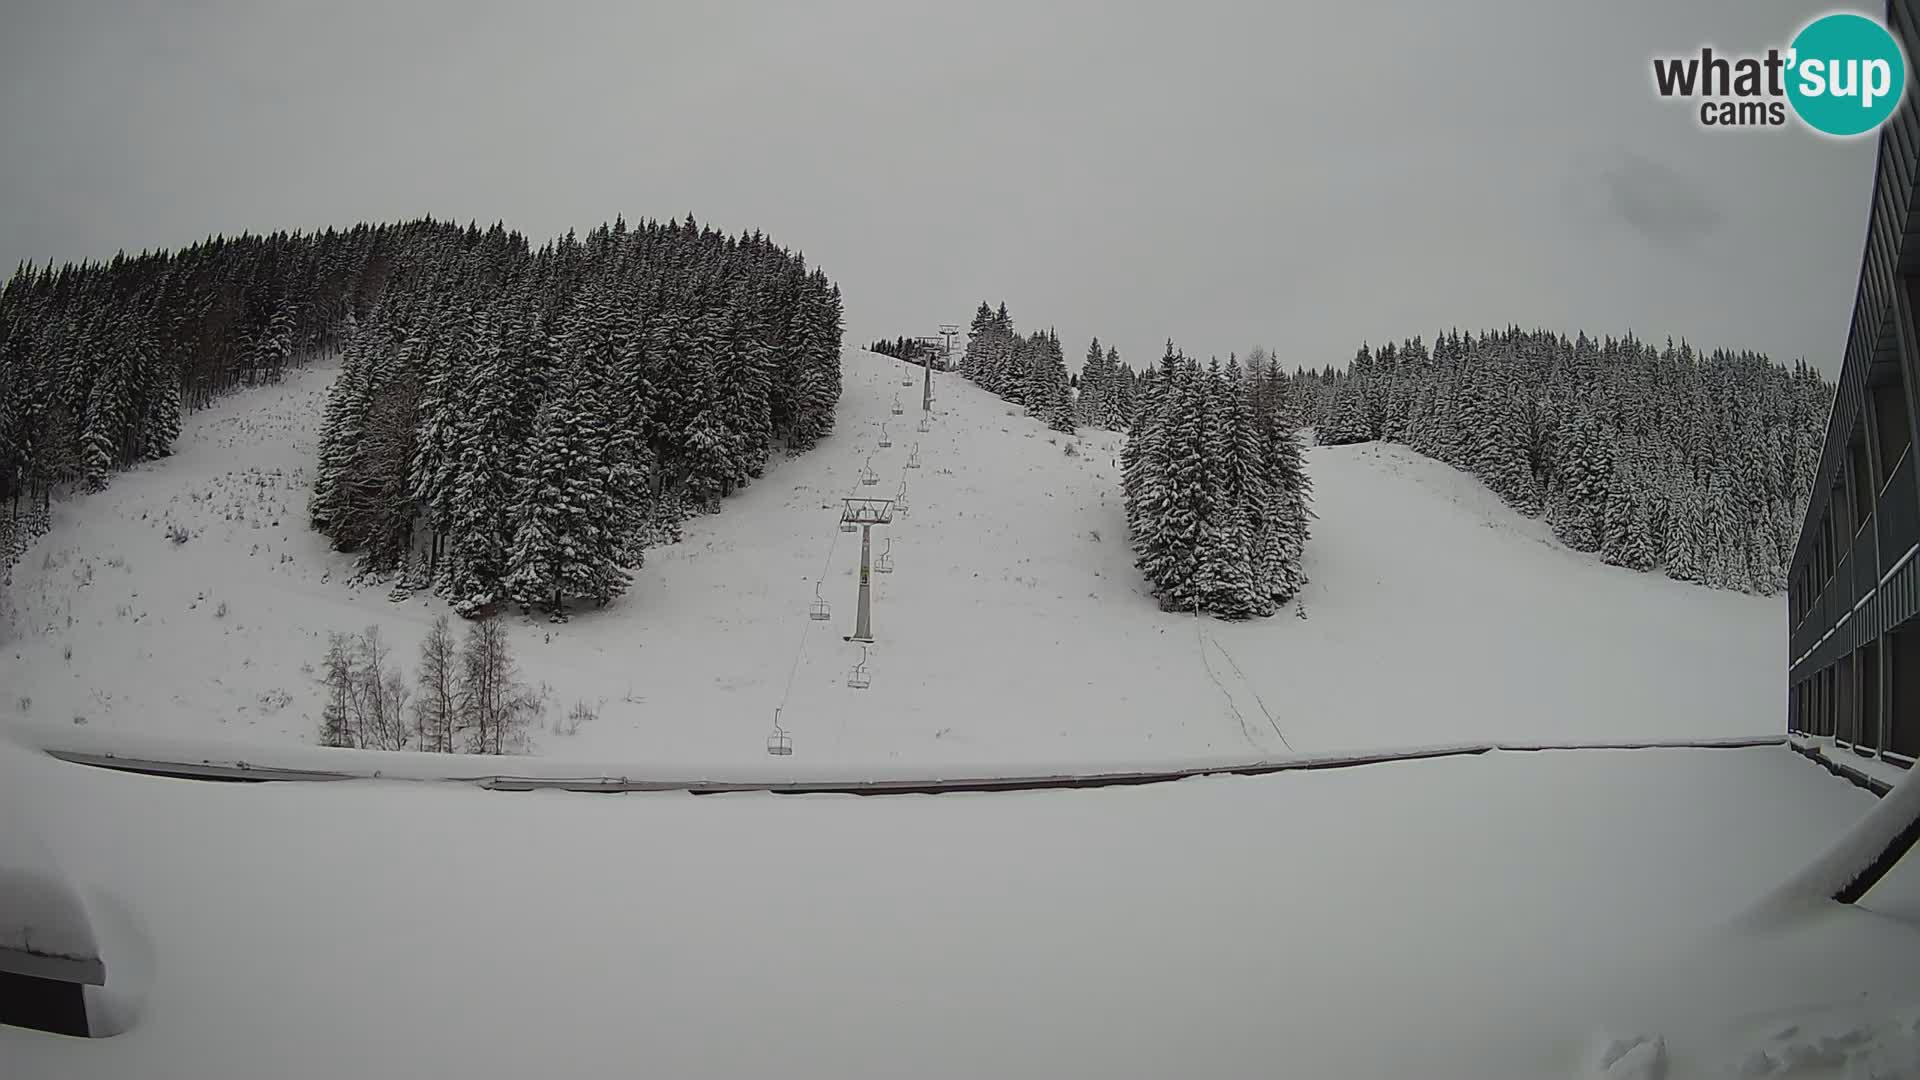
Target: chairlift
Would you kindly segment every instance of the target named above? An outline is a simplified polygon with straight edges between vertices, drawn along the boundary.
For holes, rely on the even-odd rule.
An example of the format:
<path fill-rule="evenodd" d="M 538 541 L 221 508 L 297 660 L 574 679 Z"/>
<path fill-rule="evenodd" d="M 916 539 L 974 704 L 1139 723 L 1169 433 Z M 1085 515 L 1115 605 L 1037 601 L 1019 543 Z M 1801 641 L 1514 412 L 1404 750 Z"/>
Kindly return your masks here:
<path fill-rule="evenodd" d="M 879 481 L 879 476 L 871 467 L 871 456 L 869 456 L 859 473 L 860 481 L 863 486 L 876 486 Z"/>
<path fill-rule="evenodd" d="M 902 415 L 904 411 L 903 403 L 897 393 L 892 400 L 890 408 L 893 415 Z"/>
<path fill-rule="evenodd" d="M 871 677 L 867 670 L 868 649 L 863 644 L 861 660 L 850 671 L 846 684 L 849 688 L 858 689 L 868 689 L 871 684 Z"/>
<path fill-rule="evenodd" d="M 886 539 L 886 545 L 881 554 L 877 557 L 874 567 L 875 572 L 883 574 L 889 574 L 893 572 L 894 566 L 890 553 L 891 537 Z"/>
<path fill-rule="evenodd" d="M 909 504 L 907 494 L 907 482 L 902 478 L 898 492 L 893 501 L 893 509 L 902 516 L 907 516 L 909 512 Z"/>
<path fill-rule="evenodd" d="M 911 469 L 917 469 L 921 467 L 919 452 L 919 445 L 916 441 L 905 464 L 906 468 Z"/>
<path fill-rule="evenodd" d="M 770 755 L 781 756 L 790 756 L 792 752 L 792 743 L 790 734 L 781 726 L 779 717 L 781 710 L 777 707 L 774 712 L 774 724 L 772 732 L 768 736 L 766 744 L 767 751 Z"/>
<path fill-rule="evenodd" d="M 893 445 L 888 429 L 888 425 L 883 422 L 878 444 L 879 448 L 889 448 Z"/>
<path fill-rule="evenodd" d="M 852 521 L 843 519 L 840 523 L 839 530 L 843 533 L 853 533 L 858 531 L 858 526 Z"/>
<path fill-rule="evenodd" d="M 831 617 L 831 609 L 829 603 L 821 594 L 821 583 L 816 581 L 814 597 L 809 606 L 809 618 L 813 621 L 828 621 Z M 844 526 L 844 531 L 851 531 L 851 525 Z"/>
<path fill-rule="evenodd" d="M 918 432 L 927 433 L 931 431 L 930 422 L 930 418 L 924 413 L 917 423 L 916 428 Z"/>

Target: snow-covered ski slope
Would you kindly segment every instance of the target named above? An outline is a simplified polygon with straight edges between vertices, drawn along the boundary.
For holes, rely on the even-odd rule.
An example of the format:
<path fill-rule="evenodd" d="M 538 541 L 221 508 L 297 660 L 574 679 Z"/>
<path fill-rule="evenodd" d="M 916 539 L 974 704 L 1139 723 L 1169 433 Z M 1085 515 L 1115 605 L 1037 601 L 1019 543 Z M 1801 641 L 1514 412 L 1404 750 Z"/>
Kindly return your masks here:
<path fill-rule="evenodd" d="M 0 786 L 40 812 L 28 820 L 87 906 L 107 970 L 92 1013 L 120 1036 L 89 1042 L 0 1027 L 0 1074 L 12 1080 L 564 1076 L 766 1077 L 1418 1078 L 1422 1080 L 1679 1080 L 1920 1076 L 1920 865 L 1908 860 L 1857 908 L 1834 907 L 1751 932 L 1726 925 L 1875 804 L 1872 797 L 1783 748 L 1515 754 L 1101 790 L 893 798 L 526 794 L 383 782 L 206 785 L 115 773 L 16 752 L 0 738 Z M 1613 1042 L 1626 1065 L 1664 1055 L 1666 1070 L 1599 1069 Z"/>
<path fill-rule="evenodd" d="M 716 515 L 690 521 L 682 544 L 653 550 L 626 598 L 560 626 L 513 615 L 513 639 L 525 677 L 554 687 L 552 718 L 582 699 L 600 710 L 576 735 L 542 731 L 535 751 L 571 759 L 712 766 L 761 761 L 776 706 L 794 739 L 794 765 L 935 764 L 980 769 L 1106 769 L 1203 756 L 1269 757 L 1477 739 L 1544 740 L 1718 737 L 1780 730 L 1782 604 L 1615 569 L 1556 544 L 1542 523 L 1516 516 L 1475 480 L 1395 445 L 1317 448 L 1309 454 L 1318 517 L 1307 553 L 1312 585 L 1277 618 L 1235 625 L 1160 612 L 1144 591 L 1127 548 L 1117 465 L 1121 436 L 1099 430 L 1061 437 L 953 374 L 936 374 L 932 431 L 916 433 L 921 373 L 865 351 L 848 352 L 837 431 L 812 453 L 779 462 Z M 55 529 L 27 554 L 10 585 L 15 619 L 0 659 L 1 715 L 24 723 L 218 738 L 235 744 L 313 742 L 321 703 L 315 676 L 327 633 L 380 625 L 409 672 L 425 626 L 445 605 L 424 595 L 393 603 L 386 587 L 348 587 L 352 557 L 331 552 L 303 523 L 317 424 L 332 368 L 320 365 L 189 418 L 176 456 L 117 477 L 108 491 L 59 504 Z M 859 540 L 836 529 L 842 496 L 894 496 L 905 478 L 911 511 L 875 533 L 876 553 L 890 542 L 895 572 L 875 575 L 871 688 L 849 689 Z M 806 611 L 822 572 L 833 620 L 812 623 Z M 857 476 L 870 457 L 880 484 L 864 487 Z M 917 443 L 922 468 L 905 468 Z"/>

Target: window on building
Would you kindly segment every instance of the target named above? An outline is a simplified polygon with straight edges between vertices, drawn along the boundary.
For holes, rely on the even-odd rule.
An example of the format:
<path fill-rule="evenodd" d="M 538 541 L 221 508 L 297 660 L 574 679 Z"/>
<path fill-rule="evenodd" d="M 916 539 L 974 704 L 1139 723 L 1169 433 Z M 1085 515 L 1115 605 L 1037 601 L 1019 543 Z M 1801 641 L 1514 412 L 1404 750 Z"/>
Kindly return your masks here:
<path fill-rule="evenodd" d="M 1890 687 L 1889 694 L 1887 752 L 1909 760 L 1920 757 L 1920 617 L 1908 620 L 1888 637 Z"/>
<path fill-rule="evenodd" d="M 1884 491 L 1889 480 L 1909 450 L 1912 436 L 1906 389 L 1900 369 L 1897 363 L 1879 384 L 1869 388 L 1874 411 L 1882 475 L 1878 479 L 1877 490 Z"/>
<path fill-rule="evenodd" d="M 1848 456 L 1849 485 L 1851 489 L 1852 525 L 1851 533 L 1856 534 L 1865 529 L 1871 522 L 1877 485 L 1872 475 L 1867 447 L 1863 433 L 1857 425 L 1854 437 L 1849 443 Z"/>
<path fill-rule="evenodd" d="M 1880 679 L 1880 643 L 1876 640 L 1857 650 L 1858 694 L 1859 705 L 1856 742 L 1861 751 L 1877 751 L 1881 744 Z"/>
<path fill-rule="evenodd" d="M 1818 580 L 1820 584 L 1820 591 L 1824 591 L 1834 572 L 1834 565 L 1832 557 L 1832 545 L 1833 525 L 1831 509 L 1822 516 L 1818 534 L 1819 538 L 1816 549 L 1818 556 Z"/>
<path fill-rule="evenodd" d="M 1858 739 L 1856 700 L 1853 683 L 1853 655 L 1849 654 L 1842 657 L 1834 667 L 1834 736 L 1838 742 L 1851 745 Z"/>
<path fill-rule="evenodd" d="M 1818 734 L 1824 737 L 1832 737 L 1836 731 L 1835 703 L 1834 698 L 1836 669 L 1830 666 L 1822 672 L 1819 687 L 1819 725 Z"/>

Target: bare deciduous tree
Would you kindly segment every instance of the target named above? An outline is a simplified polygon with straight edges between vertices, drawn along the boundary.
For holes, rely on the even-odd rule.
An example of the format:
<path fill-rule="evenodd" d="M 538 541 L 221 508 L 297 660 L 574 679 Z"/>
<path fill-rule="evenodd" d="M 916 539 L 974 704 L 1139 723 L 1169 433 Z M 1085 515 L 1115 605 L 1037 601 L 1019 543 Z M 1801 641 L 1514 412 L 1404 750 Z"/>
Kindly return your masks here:
<path fill-rule="evenodd" d="M 443 614 L 435 619 L 422 643 L 418 672 L 419 694 L 415 707 L 416 739 L 420 750 L 452 754 L 461 722 L 458 706 L 459 652 L 448 618 Z"/>
<path fill-rule="evenodd" d="M 328 650 L 323 665 L 322 682 L 328 698 L 323 709 L 321 739 L 322 745 L 334 747 L 350 747 L 358 745 L 353 723 L 356 710 L 354 703 L 356 686 L 353 649 L 348 635 L 335 632 L 328 634 Z"/>
<path fill-rule="evenodd" d="M 372 749 L 399 750 L 407 747 L 411 733 L 407 725 L 405 707 L 408 691 L 403 675 L 397 668 L 388 668 L 387 661 L 391 650 L 384 642 L 377 626 L 369 626 L 357 641 L 356 682 L 358 686 L 358 745 Z"/>
<path fill-rule="evenodd" d="M 526 748 L 529 727 L 535 722 L 543 704 L 540 697 L 518 681 L 516 666 L 512 660 L 505 625 L 495 618 L 472 623 L 462 646 L 458 706 L 467 734 L 467 748 L 469 753 L 498 754 L 521 751 Z"/>

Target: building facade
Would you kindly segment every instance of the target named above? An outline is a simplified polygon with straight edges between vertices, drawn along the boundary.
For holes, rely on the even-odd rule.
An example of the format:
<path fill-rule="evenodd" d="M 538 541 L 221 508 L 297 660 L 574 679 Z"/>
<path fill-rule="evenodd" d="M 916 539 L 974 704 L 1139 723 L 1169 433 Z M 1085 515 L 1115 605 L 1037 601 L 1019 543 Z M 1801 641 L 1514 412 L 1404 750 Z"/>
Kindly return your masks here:
<path fill-rule="evenodd" d="M 1831 740 L 1840 748 L 1910 767 L 1920 752 L 1920 533 L 1920 470 L 1915 467 L 1915 446 L 1920 440 L 1920 205 L 1915 202 L 1920 160 L 1920 119 L 1910 84 L 1906 100 L 1879 132 L 1877 167 L 1859 286 L 1834 405 L 1802 530 L 1789 570 L 1789 731 Z M 1912 57 L 1920 55 L 1920 0 L 1891 0 L 1887 22 Z"/>

